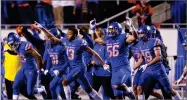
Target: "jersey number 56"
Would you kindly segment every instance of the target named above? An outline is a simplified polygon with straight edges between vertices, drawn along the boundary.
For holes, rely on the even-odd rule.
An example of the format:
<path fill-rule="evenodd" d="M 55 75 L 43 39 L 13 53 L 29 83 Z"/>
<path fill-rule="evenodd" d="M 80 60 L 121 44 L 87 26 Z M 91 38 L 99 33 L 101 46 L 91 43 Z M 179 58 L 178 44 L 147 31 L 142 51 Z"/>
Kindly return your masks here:
<path fill-rule="evenodd" d="M 115 57 L 119 55 L 119 49 L 118 51 L 119 45 L 110 45 L 108 46 L 107 47 L 107 52 L 109 53 L 109 57 Z"/>

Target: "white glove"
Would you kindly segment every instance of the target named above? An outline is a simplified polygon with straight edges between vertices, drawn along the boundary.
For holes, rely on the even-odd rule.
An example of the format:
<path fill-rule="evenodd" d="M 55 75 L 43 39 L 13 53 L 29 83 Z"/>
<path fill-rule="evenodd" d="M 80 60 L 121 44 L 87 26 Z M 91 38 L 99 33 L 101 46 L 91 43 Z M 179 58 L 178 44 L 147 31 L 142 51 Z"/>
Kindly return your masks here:
<path fill-rule="evenodd" d="M 47 74 L 49 71 L 50 70 L 45 70 L 44 73 L 44 75 L 48 75 Z"/>
<path fill-rule="evenodd" d="M 104 64 L 103 66 L 105 71 L 106 70 L 110 72 L 110 66 L 108 64 Z"/>
<path fill-rule="evenodd" d="M 132 20 L 128 17 L 126 17 L 126 21 L 124 21 L 125 25 L 129 28 L 130 27 L 132 27 Z"/>
<path fill-rule="evenodd" d="M 59 71 L 58 70 L 54 70 L 53 72 L 57 77 L 59 75 Z"/>
<path fill-rule="evenodd" d="M 144 72 L 148 65 L 149 64 L 145 64 L 140 66 L 140 71 L 142 68 L 142 72 Z"/>
<path fill-rule="evenodd" d="M 126 17 L 126 21 L 124 21 L 125 25 L 127 28 L 127 30 L 128 28 L 130 32 L 133 31 L 132 20 L 128 17 Z"/>
<path fill-rule="evenodd" d="M 181 84 L 179 83 L 183 80 L 184 76 L 182 76 L 174 83 L 177 84 Z"/>
<path fill-rule="evenodd" d="M 90 26 L 89 26 L 91 30 L 95 30 L 96 24 L 96 20 L 94 19 L 90 21 Z"/>
<path fill-rule="evenodd" d="M 42 67 L 41 71 L 44 72 L 44 69 Z"/>

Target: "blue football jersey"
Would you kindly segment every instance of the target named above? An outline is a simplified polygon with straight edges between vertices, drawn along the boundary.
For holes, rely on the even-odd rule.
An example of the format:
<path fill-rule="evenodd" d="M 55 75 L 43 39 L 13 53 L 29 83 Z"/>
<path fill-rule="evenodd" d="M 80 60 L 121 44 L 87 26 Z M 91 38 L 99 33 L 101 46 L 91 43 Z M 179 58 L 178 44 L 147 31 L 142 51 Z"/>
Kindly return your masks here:
<path fill-rule="evenodd" d="M 55 45 L 52 45 L 51 48 L 50 48 L 47 50 L 52 62 L 53 67 L 54 67 L 57 66 L 55 67 L 63 65 L 67 60 L 68 62 L 67 56 L 65 51 L 65 47 L 61 45 L 57 45 L 59 44 Z"/>
<path fill-rule="evenodd" d="M 94 72 L 96 76 L 111 76 L 111 73 L 105 70 L 104 69 L 100 62 L 93 56 L 92 58 L 93 59 L 91 60 L 96 62 L 96 66 L 94 68 Z M 95 44 L 93 50 L 98 53 L 98 54 L 104 61 L 106 58 L 106 52 L 107 54 L 106 50 L 106 46 L 96 43 Z"/>
<path fill-rule="evenodd" d="M 33 47 L 31 43 L 23 41 L 21 41 L 21 43 L 17 49 L 18 50 L 16 50 L 20 57 L 22 64 L 22 68 L 28 69 L 32 69 L 36 68 L 36 62 L 35 57 L 28 53 L 26 52 L 29 50 L 33 49 Z"/>
<path fill-rule="evenodd" d="M 83 52 L 85 51 L 88 46 L 87 47 L 87 42 L 85 40 L 81 39 L 75 39 L 71 41 L 66 40 L 68 39 L 63 38 L 62 40 L 62 44 L 66 47 L 66 53 L 68 57 L 69 61 L 71 67 L 80 67 L 85 68 L 85 66 L 83 66 L 82 55 Z"/>
<path fill-rule="evenodd" d="M 128 43 L 126 43 L 127 34 L 121 34 L 115 37 L 109 37 L 105 36 L 105 41 L 107 49 L 109 60 L 110 63 L 112 67 L 112 71 L 116 71 L 115 72 L 122 68 L 123 67 L 129 65 L 128 57 L 129 55 L 129 48 Z"/>
<path fill-rule="evenodd" d="M 154 52 L 154 48 L 158 46 L 161 46 L 161 41 L 159 39 L 151 38 L 150 40 L 145 43 L 141 42 L 142 44 L 141 43 L 140 50 L 142 55 L 145 61 L 145 63 L 148 63 L 153 60 L 156 56 Z M 161 60 L 155 64 L 153 65 L 160 64 L 162 63 L 162 60 Z"/>
<path fill-rule="evenodd" d="M 51 47 L 47 49 L 49 55 L 51 60 L 52 65 L 52 69 L 50 70 L 60 70 L 62 73 L 62 71 L 66 71 L 66 69 L 68 66 L 68 59 L 66 54 L 65 47 L 63 45 L 57 44 L 51 44 Z"/>

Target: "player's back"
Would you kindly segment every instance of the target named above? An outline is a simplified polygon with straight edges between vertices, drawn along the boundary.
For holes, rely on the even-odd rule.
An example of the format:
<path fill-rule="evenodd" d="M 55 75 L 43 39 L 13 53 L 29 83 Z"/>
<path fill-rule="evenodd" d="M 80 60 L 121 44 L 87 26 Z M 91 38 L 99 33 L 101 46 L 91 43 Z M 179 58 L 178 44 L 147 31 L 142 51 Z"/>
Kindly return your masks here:
<path fill-rule="evenodd" d="M 71 67 L 78 67 L 85 68 L 85 67 L 82 60 L 82 56 L 83 50 L 84 52 L 87 47 L 86 41 L 82 39 L 75 39 L 71 41 L 68 41 L 68 40 L 64 38 L 63 40 L 62 38 L 62 44 L 65 46 L 67 55 L 69 60 L 69 62 Z"/>
<path fill-rule="evenodd" d="M 121 34 L 115 37 L 106 37 L 105 40 L 106 45 L 109 58 L 112 68 L 112 71 L 117 71 L 122 68 L 122 67 L 127 66 L 129 67 L 129 63 L 128 59 L 129 53 L 129 49 L 128 45 L 125 40 L 126 40 L 126 34 Z"/>
<path fill-rule="evenodd" d="M 17 51 L 20 57 L 22 64 L 22 68 L 28 69 L 32 69 L 36 68 L 36 61 L 34 56 L 26 52 L 29 50 L 34 48 L 33 47 L 31 43 L 23 41 L 21 41 L 21 43 L 17 49 Z"/>

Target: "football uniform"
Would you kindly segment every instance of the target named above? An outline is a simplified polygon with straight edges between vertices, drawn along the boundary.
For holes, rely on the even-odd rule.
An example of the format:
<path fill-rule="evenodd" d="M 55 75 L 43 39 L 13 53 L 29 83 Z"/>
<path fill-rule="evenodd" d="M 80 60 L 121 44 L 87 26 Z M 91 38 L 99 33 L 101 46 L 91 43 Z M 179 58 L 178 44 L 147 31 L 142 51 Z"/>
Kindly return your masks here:
<path fill-rule="evenodd" d="M 97 64 L 93 66 L 94 69 L 93 74 L 94 72 L 93 81 L 93 85 L 92 85 L 95 90 L 98 91 L 99 91 L 99 89 L 102 85 L 102 92 L 103 90 L 102 95 L 103 99 L 115 99 L 113 92 L 113 90 L 111 84 L 111 72 L 104 70 L 103 66 L 100 63 L 95 57 L 92 57 L 92 61 L 95 61 L 96 63 Z M 98 53 L 100 57 L 104 60 L 106 59 L 107 54 L 106 50 L 106 46 L 98 43 L 95 43 L 94 46 L 93 50 Z"/>
<path fill-rule="evenodd" d="M 164 87 L 164 90 L 168 92 L 172 90 L 171 84 L 169 82 L 168 76 L 167 76 L 163 63 L 162 65 L 162 60 L 161 60 L 156 63 L 148 66 L 144 72 L 142 74 L 140 78 L 139 85 L 140 86 L 145 86 L 144 88 L 151 90 L 146 92 L 151 93 L 152 90 L 148 88 L 154 88 L 154 85 L 158 82 L 163 89 Z M 161 43 L 162 42 L 158 39 L 151 39 L 149 40 L 145 43 L 142 42 L 142 44 L 140 48 L 141 54 L 145 60 L 145 63 L 148 63 L 153 60 L 156 56 L 154 52 L 155 47 L 160 47 Z"/>
<path fill-rule="evenodd" d="M 13 86 L 13 94 L 15 95 L 19 95 L 19 90 L 22 83 L 26 81 L 27 87 L 27 91 L 28 95 L 33 95 L 34 86 L 35 86 L 37 79 L 37 69 L 36 64 L 35 57 L 30 54 L 27 53 L 27 51 L 33 49 L 33 46 L 28 42 L 21 41 L 21 44 L 19 46 L 16 50 L 19 55 L 21 60 L 22 66 L 18 73 L 16 75 Z"/>
<path fill-rule="evenodd" d="M 70 66 L 70 71 L 65 77 L 66 81 L 67 79 L 69 83 L 70 82 L 74 80 L 75 80 L 81 85 L 84 90 L 88 93 L 92 91 L 92 89 L 86 77 L 85 76 L 85 67 L 86 69 L 84 62 L 83 64 L 83 60 L 80 58 L 82 58 L 82 54 L 86 49 L 88 46 L 85 40 L 81 39 L 75 39 L 71 41 L 66 40 L 68 39 L 63 38 L 62 40 L 62 44 L 66 47 L 66 53 L 68 57 Z"/>
<path fill-rule="evenodd" d="M 65 47 L 59 44 L 51 44 L 51 48 L 47 48 L 49 49 L 47 50 L 50 58 L 51 59 L 51 63 L 52 67 L 51 67 L 49 72 L 53 78 L 51 82 L 50 83 L 50 89 L 52 96 L 53 99 L 57 99 L 57 96 L 61 94 L 60 93 L 56 93 L 58 87 L 59 89 L 62 85 L 63 76 L 65 76 L 67 74 L 68 60 L 65 49 Z M 54 73 L 55 70 L 58 70 L 59 71 L 59 75 L 56 76 Z"/>
<path fill-rule="evenodd" d="M 113 36 L 114 37 L 105 36 L 105 40 L 108 56 L 107 62 L 111 64 L 112 78 L 112 80 L 111 81 L 113 86 L 116 85 L 120 86 L 123 82 L 124 83 L 128 86 L 131 86 L 131 72 L 128 58 L 129 54 L 129 47 L 127 43 L 126 42 L 127 34 L 119 34 L 121 35 Z M 123 91 L 119 90 L 115 88 L 114 89 L 114 95 L 117 96 L 123 96 Z"/>

